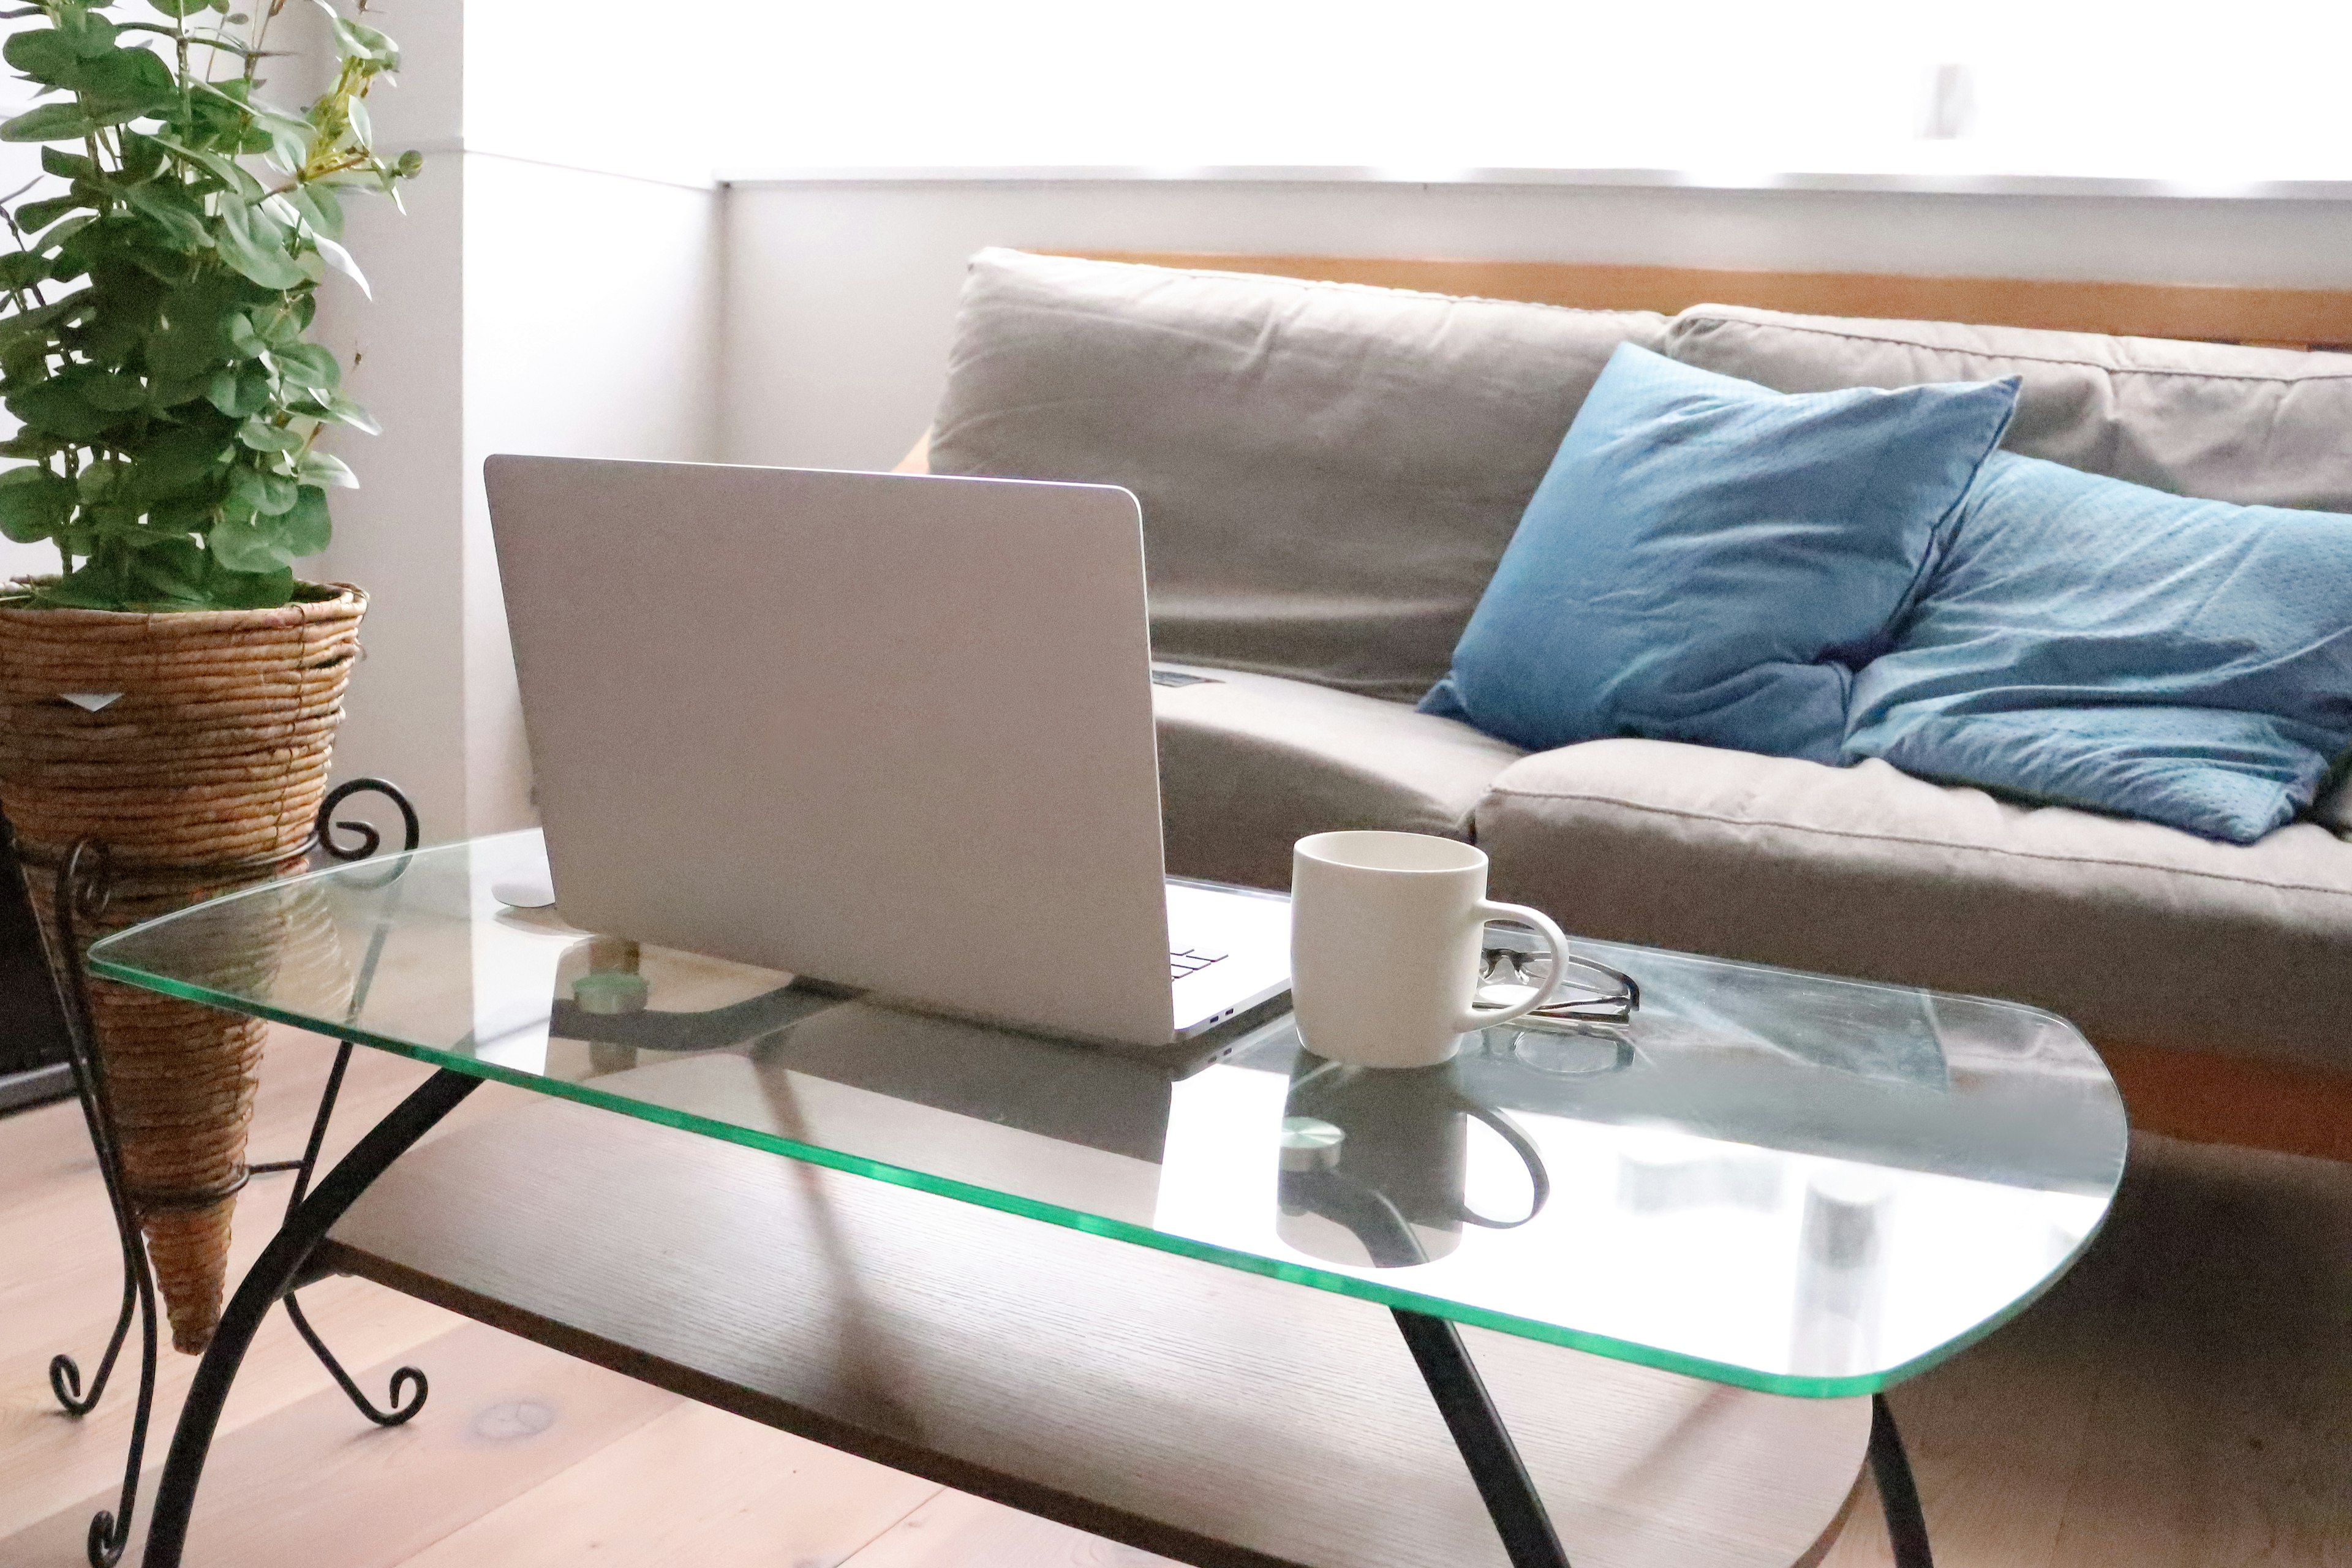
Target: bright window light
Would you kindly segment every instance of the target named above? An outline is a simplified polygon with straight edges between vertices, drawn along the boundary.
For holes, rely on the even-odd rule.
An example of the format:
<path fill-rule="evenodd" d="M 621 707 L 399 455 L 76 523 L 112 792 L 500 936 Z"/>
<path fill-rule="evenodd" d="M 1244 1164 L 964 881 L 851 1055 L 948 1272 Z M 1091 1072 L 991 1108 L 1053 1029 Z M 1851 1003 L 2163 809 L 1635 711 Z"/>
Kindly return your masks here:
<path fill-rule="evenodd" d="M 1758 184 L 1790 174 L 2101 176 L 2176 181 L 2199 190 L 2285 179 L 2352 179 L 2352 118 L 2340 93 L 2341 61 L 2352 53 L 2352 6 L 2323 0 L 2247 0 L 2229 6 L 2116 0 L 1798 0 L 1638 5 L 1504 0 L 1200 0 L 1105 5 L 1098 0 L 911 0 L 855 6 L 711 0 L 657 28 L 617 0 L 584 0 L 565 28 L 550 30 L 533 0 L 469 0 L 467 139 L 488 147 L 603 164 L 647 159 L 733 174 L 821 167 L 1097 167 L 1170 171 L 1238 166 L 1342 166 L 1417 174 L 1505 169 L 1708 171 Z"/>

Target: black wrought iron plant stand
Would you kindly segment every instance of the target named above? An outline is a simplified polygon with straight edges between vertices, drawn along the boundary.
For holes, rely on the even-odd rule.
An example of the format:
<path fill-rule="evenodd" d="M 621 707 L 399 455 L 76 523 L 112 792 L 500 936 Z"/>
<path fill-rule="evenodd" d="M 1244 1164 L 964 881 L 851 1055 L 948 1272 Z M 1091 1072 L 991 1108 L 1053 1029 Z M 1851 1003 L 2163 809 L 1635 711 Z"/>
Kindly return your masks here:
<path fill-rule="evenodd" d="M 122 1300 L 109 1342 L 85 1389 L 80 1366 L 69 1353 L 55 1355 L 48 1367 L 51 1390 L 67 1413 L 79 1418 L 100 1403 L 135 1323 L 141 1332 L 139 1384 L 119 1502 L 91 1519 L 86 1551 L 91 1568 L 113 1568 L 127 1545 L 137 1500 L 159 1362 L 155 1287 L 141 1233 L 141 1215 L 163 1207 L 211 1204 L 237 1192 L 251 1175 L 291 1172 L 289 1220 L 303 1206 L 352 1050 L 349 1041 L 341 1043 L 299 1158 L 253 1163 L 224 1188 L 195 1194 L 158 1194 L 132 1187 L 125 1172 L 104 1061 L 99 1050 L 82 952 L 83 930 L 102 917 L 115 894 L 133 886 L 151 893 L 203 887 L 262 875 L 291 858 L 284 855 L 206 866 L 150 866 L 118 862 L 98 839 L 84 838 L 49 865 L 26 859 L 26 877 L 43 869 L 53 874 L 54 931 L 44 945 L 66 1020 L 73 1081 L 113 1213 L 121 1251 Z M 338 786 L 321 804 L 307 849 L 346 863 L 368 859 L 382 847 L 382 835 L 364 820 L 336 821 L 333 814 L 355 795 L 369 794 L 386 797 L 401 815 L 404 851 L 416 848 L 421 835 L 416 812 L 397 787 L 381 779 L 360 779 Z M 374 1404 L 334 1356 L 298 1303 L 295 1280 L 278 1293 L 294 1327 L 361 1414 L 379 1426 L 399 1426 L 421 1410 L 430 1388 L 422 1370 L 404 1365 L 391 1378 L 388 1407 Z"/>

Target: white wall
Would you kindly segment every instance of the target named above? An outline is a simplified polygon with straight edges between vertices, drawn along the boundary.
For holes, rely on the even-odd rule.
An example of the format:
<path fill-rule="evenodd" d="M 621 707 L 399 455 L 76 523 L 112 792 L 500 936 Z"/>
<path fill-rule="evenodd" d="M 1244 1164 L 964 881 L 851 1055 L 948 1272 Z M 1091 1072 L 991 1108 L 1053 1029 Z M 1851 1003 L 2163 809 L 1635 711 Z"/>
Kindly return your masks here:
<path fill-rule="evenodd" d="M 525 31 L 476 25 L 501 8 L 435 0 L 380 0 L 370 10 L 404 49 L 400 87 L 372 98 L 382 148 L 421 147 L 427 173 L 404 189 L 409 215 L 352 197 L 351 245 L 376 289 L 373 302 L 331 283 L 320 310 L 323 333 L 351 362 L 350 388 L 385 426 L 383 436 L 341 442 L 364 488 L 336 495 L 336 539 L 313 574 L 360 583 L 373 598 L 336 763 L 341 777 L 374 773 L 398 781 L 418 804 L 429 840 L 500 830 L 531 821 L 528 762 L 481 479 L 481 459 L 498 450 L 682 458 L 716 457 L 717 195 L 710 188 L 557 165 L 474 145 L 467 130 L 486 97 L 517 95 L 541 76 Z"/>
<path fill-rule="evenodd" d="M 940 390 L 964 258 L 986 244 L 1068 248 L 1562 260 L 1765 268 L 2352 287 L 2352 203 L 1623 187 L 1601 185 L 1100 179 L 926 179 L 878 177 L 734 184 L 727 195 L 726 456 L 732 461 L 852 467 L 889 465 L 927 425 Z"/>
<path fill-rule="evenodd" d="M 533 821 L 526 750 L 481 476 L 483 460 L 494 453 L 719 461 L 717 368 L 719 300 L 717 194 L 652 179 L 583 172 L 478 153 L 466 158 L 463 523 L 466 544 L 466 721 L 467 831 L 490 831 Z"/>

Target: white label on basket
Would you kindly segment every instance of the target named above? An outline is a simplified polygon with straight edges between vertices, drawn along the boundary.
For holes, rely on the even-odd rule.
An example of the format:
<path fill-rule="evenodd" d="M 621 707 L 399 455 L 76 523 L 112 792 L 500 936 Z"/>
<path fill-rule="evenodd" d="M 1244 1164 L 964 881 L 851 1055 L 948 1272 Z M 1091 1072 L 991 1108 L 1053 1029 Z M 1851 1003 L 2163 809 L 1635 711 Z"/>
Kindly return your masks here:
<path fill-rule="evenodd" d="M 117 701 L 122 693 L 60 693 L 61 698 L 90 712 L 96 712 Z"/>

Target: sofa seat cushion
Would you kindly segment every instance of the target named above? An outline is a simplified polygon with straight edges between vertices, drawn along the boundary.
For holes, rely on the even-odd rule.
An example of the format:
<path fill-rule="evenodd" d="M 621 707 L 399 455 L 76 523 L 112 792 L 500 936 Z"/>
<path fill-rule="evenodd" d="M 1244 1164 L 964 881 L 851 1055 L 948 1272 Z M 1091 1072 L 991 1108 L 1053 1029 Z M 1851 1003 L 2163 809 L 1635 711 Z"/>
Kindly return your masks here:
<path fill-rule="evenodd" d="M 1494 897 L 1535 903 L 1573 932 L 2037 1004 L 2070 1017 L 2095 1040 L 2291 1058 L 2337 1068 L 2352 1065 L 2352 847 L 2315 823 L 2291 824 L 2248 847 L 2214 843 L 2170 828 L 2064 808 L 2009 805 L 1976 789 L 1927 784 L 1874 759 L 1846 769 L 1650 740 L 1604 740 L 1533 755 L 1505 771 L 1475 814 L 1475 838 L 1494 858 Z"/>
<path fill-rule="evenodd" d="M 2246 504 L 2352 510 L 2352 355 L 2005 327 L 1801 316 L 1740 307 L 1701 305 L 1676 317 L 1664 352 L 1682 362 L 1790 392 L 2021 377 L 2020 403 L 2003 443 L 2011 451 L 2182 495 Z"/>
<path fill-rule="evenodd" d="M 1445 672 L 1450 653 L 1582 399 L 1619 342 L 1661 343 L 1665 319 L 1649 312 L 1591 311 L 1253 275 L 1181 269 L 986 249 L 971 259 L 928 457 L 932 473 L 1114 483 L 1134 491 L 1143 506 L 1154 647 L 1160 656 L 1282 675 L 1381 697 L 1414 700 Z"/>
<path fill-rule="evenodd" d="M 1466 838 L 1472 812 L 1496 777 L 1524 753 L 1457 721 L 1418 713 L 1404 705 L 1276 677 L 1161 663 L 1157 668 L 1204 678 L 1194 684 L 1154 687 L 1169 872 L 1286 890 L 1290 885 L 1292 846 L 1303 836 L 1336 828 L 1386 828 Z"/>

